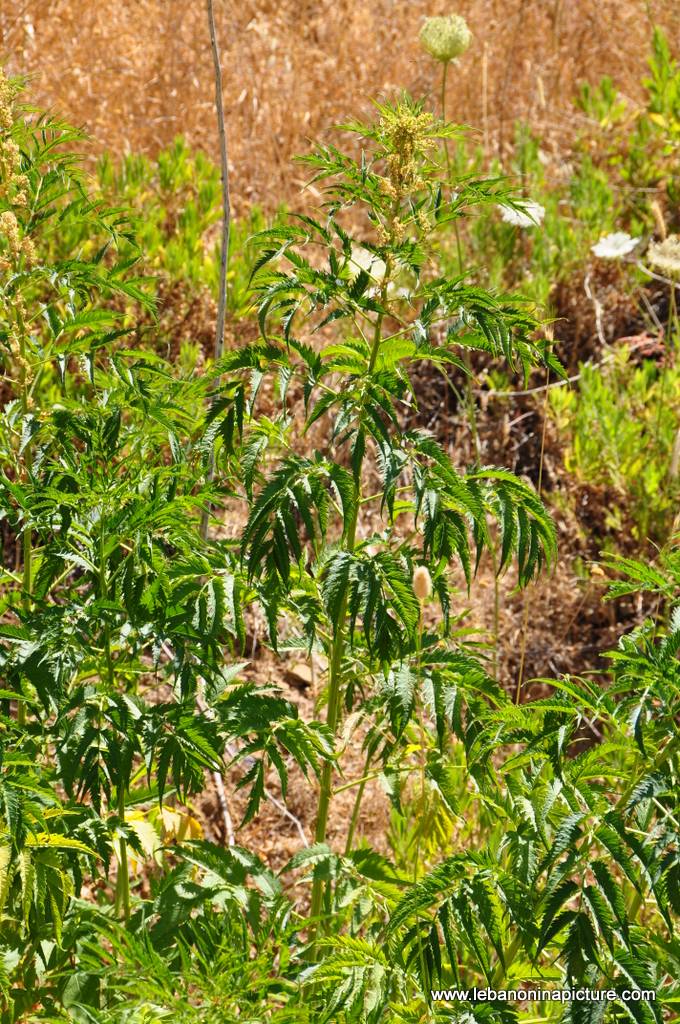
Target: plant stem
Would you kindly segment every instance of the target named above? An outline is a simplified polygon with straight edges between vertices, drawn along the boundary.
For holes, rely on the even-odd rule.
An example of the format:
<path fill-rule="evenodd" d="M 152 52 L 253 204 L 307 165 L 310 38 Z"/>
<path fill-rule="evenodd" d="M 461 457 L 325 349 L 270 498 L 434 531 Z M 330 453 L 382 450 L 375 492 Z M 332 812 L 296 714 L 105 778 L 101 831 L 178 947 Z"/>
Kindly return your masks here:
<path fill-rule="evenodd" d="M 342 662 L 345 644 L 345 623 L 348 599 L 345 593 L 339 609 L 337 627 L 331 649 L 329 677 L 329 690 L 327 716 L 327 724 L 331 732 L 335 736 L 339 719 L 342 694 Z M 324 843 L 326 839 L 329 810 L 332 793 L 332 780 L 333 766 L 331 762 L 325 761 L 322 771 L 315 832 L 315 843 Z M 312 891 L 311 914 L 312 918 L 318 917 L 321 911 L 324 891 L 324 881 L 319 877 L 315 877 Z M 346 539 L 346 550 L 350 551 L 354 549 L 358 512 L 357 501 Z"/>
<path fill-rule="evenodd" d="M 442 121 L 446 123 L 446 92 L 449 61 L 443 62 L 441 86 L 441 107 Z M 448 140 L 445 136 L 443 140 L 446 159 L 447 172 L 447 176 L 450 177 L 450 157 L 448 145 Z"/>
<path fill-rule="evenodd" d="M 465 380 L 465 401 L 468 420 L 472 434 L 477 460 L 480 461 L 480 447 L 474 399 L 471 384 L 472 371 L 468 352 L 464 351 L 464 360 L 467 372 Z M 464 265 L 461 236 L 457 216 L 453 221 L 456 244 L 458 272 L 462 277 L 464 270 Z M 445 61 L 442 70 L 441 95 L 441 107 L 442 121 L 446 123 L 446 90 L 449 62 Z M 445 437 L 447 454 L 449 449 L 449 388 L 447 384 L 445 392 Z M 451 174 L 451 164 L 448 140 L 445 136 L 443 140 L 446 161 L 447 179 L 450 184 Z"/>
<path fill-rule="evenodd" d="M 491 978 L 491 985 L 495 988 L 499 987 L 500 985 L 508 975 L 508 971 L 522 947 L 522 940 L 519 932 L 511 941 L 505 954 L 505 966 L 499 961 L 496 966 Z"/>
<path fill-rule="evenodd" d="M 442 121 L 446 124 L 446 92 L 449 61 L 444 61 L 442 69 L 441 94 L 441 111 Z M 457 218 L 454 218 L 453 222 L 456 242 L 459 274 L 463 274 L 463 264 L 462 247 L 460 233 Z M 447 179 L 450 184 L 451 172 L 451 164 L 448 140 L 445 136 L 443 140 L 446 163 Z"/>
<path fill-rule="evenodd" d="M 364 766 L 363 777 L 359 780 L 357 792 L 355 798 L 346 841 L 345 852 L 345 856 L 349 856 L 351 852 L 355 833 L 359 818 L 362 799 L 367 782 L 372 778 L 376 777 L 377 773 L 369 774 L 371 755 L 369 751 L 366 757 Z"/>
<path fill-rule="evenodd" d="M 426 733 L 420 720 L 420 746 L 419 753 L 421 784 L 421 814 L 425 817 L 426 809 Z M 423 603 L 421 600 L 417 638 L 416 677 L 420 688 L 422 684 L 421 672 L 422 668 L 422 640 L 424 624 L 423 619 Z M 422 823 L 418 823 L 417 827 L 413 868 L 413 884 L 417 884 L 419 868 L 421 844 L 423 833 Z M 427 973 L 421 934 L 418 932 L 418 941 L 419 958 L 423 979 L 427 977 Z"/>
<path fill-rule="evenodd" d="M 23 606 L 25 611 L 30 610 L 32 587 L 32 530 L 28 526 L 24 531 L 22 540 L 23 556 L 23 575 L 22 579 L 23 601 Z M 26 723 L 26 707 L 24 701 L 21 700 L 17 702 L 17 724 L 24 727 Z"/>
<path fill-rule="evenodd" d="M 327 714 L 327 724 L 334 736 L 338 727 L 342 697 L 342 664 L 346 637 L 345 622 L 347 613 L 348 597 L 346 592 L 339 607 L 335 634 L 332 642 L 329 671 L 329 688 Z M 332 781 L 333 767 L 331 762 L 326 761 L 322 770 L 315 833 L 315 843 L 324 843 L 326 839 L 329 811 L 332 794 Z M 361 463 L 356 472 L 354 509 L 345 538 L 345 551 L 352 552 L 355 546 L 359 507 L 361 502 Z M 367 374 L 374 370 L 382 337 L 383 313 L 378 313 L 376 320 Z M 325 888 L 323 879 L 316 877 L 313 884 L 311 907 L 311 918 L 320 916 Z M 384 308 L 391 271 L 390 261 L 388 256 L 381 292 L 380 305 Z M 361 413 L 358 428 L 361 429 Z M 396 213 L 396 205 L 392 221 Z"/>
<path fill-rule="evenodd" d="M 119 842 L 119 863 L 116 887 L 116 895 L 115 906 L 117 915 L 122 911 L 123 919 L 127 921 L 130 915 L 130 894 L 127 846 L 125 838 L 121 836 Z M 125 790 L 123 786 L 118 787 L 118 813 L 120 824 L 124 826 L 125 816 Z"/>
<path fill-rule="evenodd" d="M 129 919 L 130 901 L 127 847 L 125 838 L 121 835 L 119 842 L 119 862 L 116 886 L 115 908 L 118 915 L 122 910 L 124 921 Z M 102 515 L 100 531 L 99 572 L 99 584 L 100 598 L 105 601 L 108 595 L 108 587 L 106 571 L 104 520 Z M 105 619 L 104 628 L 104 652 L 107 684 L 112 691 L 115 679 L 111 643 L 110 624 Z M 121 827 L 125 823 L 125 788 L 120 781 L 117 790 L 117 806 Z"/>
<path fill-rule="evenodd" d="M 521 701 L 524 675 L 531 596 L 530 592 L 526 591 L 524 595 L 524 603 L 521 640 L 520 659 L 515 696 L 515 704 L 519 705 Z M 548 367 L 546 374 L 546 380 L 543 409 L 543 419 L 537 487 L 537 492 L 539 499 L 541 498 L 547 424 L 549 395 L 549 380 L 550 372 Z"/>
<path fill-rule="evenodd" d="M 108 587 L 106 573 L 104 521 L 102 516 L 100 531 L 99 576 L 99 585 L 100 597 L 102 601 L 106 601 L 108 596 Z M 106 672 L 106 678 L 110 689 L 113 689 L 114 683 L 114 666 L 112 654 L 111 641 L 110 624 L 106 618 L 104 621 L 104 649 Z"/>
<path fill-rule="evenodd" d="M 23 530 L 22 543 L 23 564 L 22 585 L 22 603 L 24 612 L 29 612 L 32 601 L 32 528 L 28 526 Z M 22 414 L 27 417 L 29 406 L 29 398 L 24 324 L 20 312 L 18 319 L 19 335 L 19 342 L 21 366 L 20 371 L 21 398 Z M 17 724 L 24 727 L 26 723 L 26 707 L 24 701 L 18 701 L 17 706 Z M 31 445 L 30 440 L 26 450 L 25 463 L 27 472 L 30 472 L 31 464 Z"/>
<path fill-rule="evenodd" d="M 668 322 L 668 338 L 669 370 L 676 367 L 677 360 L 676 356 L 680 340 L 680 322 L 678 318 L 676 295 L 676 283 L 672 282 L 670 288 Z M 671 521 L 670 532 L 672 533 L 675 520 L 672 498 L 676 486 L 680 461 L 680 427 L 677 427 L 672 449 L 667 482 L 668 486 Z M 662 396 L 660 400 L 659 421 L 661 416 L 661 406 L 663 402 L 667 372 L 664 372 L 662 380 Z"/>
<path fill-rule="evenodd" d="M 476 415 L 476 406 L 472 386 L 473 371 L 469 352 L 463 349 L 463 361 L 466 370 L 465 377 L 465 404 L 468 423 L 472 436 L 475 458 L 478 465 L 481 465 L 481 446 Z"/>
<path fill-rule="evenodd" d="M 492 662 L 494 679 L 498 679 L 499 658 L 500 610 L 500 586 L 498 564 L 498 559 L 495 538 L 492 538 L 490 546 L 490 550 L 494 580 L 493 621 L 492 627 L 493 629 L 494 645 Z"/>
<path fill-rule="evenodd" d="M 420 719 L 420 748 L 419 753 L 421 785 L 421 804 L 423 816 L 425 814 L 426 802 L 426 734 Z M 422 688 L 423 683 L 422 676 L 422 641 L 424 625 L 423 614 L 423 602 L 420 601 L 417 639 L 416 664 L 416 676 L 418 687 Z M 413 881 L 417 883 L 422 830 L 419 825 L 416 840 L 416 849 L 413 870 Z"/>

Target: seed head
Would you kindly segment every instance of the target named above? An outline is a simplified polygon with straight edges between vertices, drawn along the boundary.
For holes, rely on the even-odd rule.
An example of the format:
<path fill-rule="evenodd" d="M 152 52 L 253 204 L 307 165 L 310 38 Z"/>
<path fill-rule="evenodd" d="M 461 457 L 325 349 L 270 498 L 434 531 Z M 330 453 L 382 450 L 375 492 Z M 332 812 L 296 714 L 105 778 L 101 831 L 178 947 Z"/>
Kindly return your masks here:
<path fill-rule="evenodd" d="M 5 75 L 0 67 L 0 129 L 7 132 L 11 129 L 13 122 L 13 118 L 12 105 L 15 92 L 15 88 L 13 84 Z"/>
<path fill-rule="evenodd" d="M 465 19 L 461 16 L 453 14 L 448 16 L 427 18 L 422 27 L 419 36 L 422 47 L 435 59 L 441 62 L 446 63 L 461 56 L 469 47 L 472 36 Z"/>
<path fill-rule="evenodd" d="M 4 238 L 8 249 L 11 255 L 16 259 L 21 253 L 21 239 L 18 222 L 15 214 L 11 211 L 3 211 L 0 215 L 0 237 Z"/>
<path fill-rule="evenodd" d="M 432 581 L 427 567 L 420 565 L 414 570 L 413 577 L 413 587 L 414 593 L 418 600 L 422 603 L 432 594 Z"/>
<path fill-rule="evenodd" d="M 680 280 L 680 236 L 673 234 L 660 242 L 652 242 L 648 248 L 647 257 L 649 263 L 667 277 Z"/>
<path fill-rule="evenodd" d="M 0 198 L 12 206 L 27 206 L 28 179 L 21 171 L 21 153 L 18 145 L 11 135 L 14 122 L 13 104 L 18 90 L 17 83 L 7 79 L 0 67 Z"/>

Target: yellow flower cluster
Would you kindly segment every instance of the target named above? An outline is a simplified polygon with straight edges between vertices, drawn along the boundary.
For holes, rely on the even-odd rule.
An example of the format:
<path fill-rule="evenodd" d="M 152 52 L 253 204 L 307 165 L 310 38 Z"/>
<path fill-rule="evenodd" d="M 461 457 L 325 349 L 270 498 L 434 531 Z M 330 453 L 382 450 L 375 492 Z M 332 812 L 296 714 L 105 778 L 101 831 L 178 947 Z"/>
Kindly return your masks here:
<path fill-rule="evenodd" d="M 429 113 L 412 109 L 406 105 L 402 105 L 384 115 L 379 125 L 386 141 L 388 151 L 387 162 L 392 195 L 399 199 L 410 192 L 416 191 L 424 185 L 419 174 L 419 158 L 432 144 L 429 134 L 434 117 Z"/>
<path fill-rule="evenodd" d="M 4 242 L 4 254 L 0 256 L 0 269 L 7 269 L 11 261 L 15 262 L 22 258 L 30 263 L 35 257 L 33 244 L 30 238 L 23 236 L 19 220 L 11 208 L 21 208 L 27 205 L 28 178 L 21 172 L 21 156 L 19 147 L 11 134 L 14 122 L 13 105 L 15 90 L 13 85 L 0 69 L 0 201 L 4 201 L 10 208 L 0 213 L 0 241 Z"/>
<path fill-rule="evenodd" d="M 14 97 L 14 90 L 11 83 L 0 68 L 0 131 L 7 132 L 11 130 L 13 123 L 13 118 L 12 105 Z"/>
<path fill-rule="evenodd" d="M 14 213 L 10 211 L 5 211 L 0 214 L 0 234 L 5 238 L 9 252 L 14 258 L 18 258 L 21 254 L 21 238 L 18 221 Z"/>
<path fill-rule="evenodd" d="M 16 261 L 22 256 L 30 262 L 34 259 L 35 252 L 32 240 L 26 236 L 22 237 L 18 220 L 15 214 L 10 210 L 0 213 L 0 238 L 5 240 L 9 256 Z"/>

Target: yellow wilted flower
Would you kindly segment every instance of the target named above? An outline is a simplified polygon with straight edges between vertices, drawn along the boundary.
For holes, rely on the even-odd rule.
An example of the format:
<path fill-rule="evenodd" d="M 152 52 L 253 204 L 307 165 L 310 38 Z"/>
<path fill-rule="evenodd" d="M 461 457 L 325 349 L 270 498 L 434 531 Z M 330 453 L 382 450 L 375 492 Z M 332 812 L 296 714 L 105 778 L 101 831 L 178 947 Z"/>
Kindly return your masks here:
<path fill-rule="evenodd" d="M 162 854 L 162 844 L 158 832 L 154 826 L 147 818 L 144 813 L 137 811 L 129 811 L 126 815 L 126 822 L 134 832 L 139 842 L 140 848 L 139 852 L 130 846 L 127 852 L 129 870 L 137 875 L 142 872 L 145 862 L 152 861 L 157 864 L 161 864 Z M 115 846 L 117 860 L 120 858 L 117 842 Z"/>
<path fill-rule="evenodd" d="M 203 830 L 201 824 L 192 816 L 186 812 L 180 811 L 163 804 L 160 810 L 160 818 L 162 825 L 163 838 L 166 843 L 172 839 L 181 842 L 186 839 L 203 839 Z"/>

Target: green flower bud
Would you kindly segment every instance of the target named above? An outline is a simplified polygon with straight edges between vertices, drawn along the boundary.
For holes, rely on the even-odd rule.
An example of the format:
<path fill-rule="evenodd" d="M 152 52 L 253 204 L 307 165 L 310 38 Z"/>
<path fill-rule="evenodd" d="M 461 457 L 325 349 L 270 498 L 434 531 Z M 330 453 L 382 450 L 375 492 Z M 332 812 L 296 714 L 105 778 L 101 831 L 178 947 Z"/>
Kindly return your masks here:
<path fill-rule="evenodd" d="M 465 52 L 469 46 L 472 36 L 465 19 L 461 16 L 453 14 L 448 16 L 430 17 L 424 22 L 419 36 L 421 44 L 426 51 L 437 60 L 443 62 L 448 62 L 457 58 Z"/>

